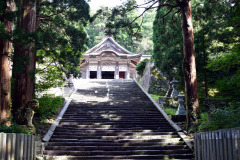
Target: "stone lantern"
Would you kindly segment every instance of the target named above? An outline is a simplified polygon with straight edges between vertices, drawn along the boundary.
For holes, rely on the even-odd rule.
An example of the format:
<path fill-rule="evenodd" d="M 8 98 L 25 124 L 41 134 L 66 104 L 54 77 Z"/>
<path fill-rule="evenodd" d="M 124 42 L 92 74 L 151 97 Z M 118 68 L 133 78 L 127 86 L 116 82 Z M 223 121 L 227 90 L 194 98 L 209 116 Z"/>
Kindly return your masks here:
<path fill-rule="evenodd" d="M 176 88 L 178 83 L 178 82 L 174 77 L 172 81 L 173 82 L 171 82 L 173 90 L 171 96 L 173 98 L 179 97 L 178 96 L 178 92 Z"/>
<path fill-rule="evenodd" d="M 186 115 L 186 111 L 183 104 L 184 100 L 184 98 L 185 96 L 181 94 L 179 94 L 178 97 L 178 104 L 179 102 L 177 113 L 175 114 L 180 115 Z"/>
<path fill-rule="evenodd" d="M 67 83 L 69 87 L 73 87 L 74 86 L 73 79 L 73 74 L 71 74 L 70 73 L 69 78 Z"/>

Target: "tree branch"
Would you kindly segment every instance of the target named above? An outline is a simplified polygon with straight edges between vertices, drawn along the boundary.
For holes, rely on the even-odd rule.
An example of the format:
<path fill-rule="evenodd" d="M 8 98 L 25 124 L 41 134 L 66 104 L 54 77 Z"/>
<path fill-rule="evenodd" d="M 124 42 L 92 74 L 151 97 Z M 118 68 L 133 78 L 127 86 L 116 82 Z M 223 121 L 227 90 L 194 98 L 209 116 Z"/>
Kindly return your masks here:
<path fill-rule="evenodd" d="M 138 16 L 129 24 L 131 24 L 139 18 L 143 16 L 145 12 L 151 9 L 154 9 L 152 7 L 157 3 L 159 2 L 157 1 L 153 3 L 148 7 Z"/>

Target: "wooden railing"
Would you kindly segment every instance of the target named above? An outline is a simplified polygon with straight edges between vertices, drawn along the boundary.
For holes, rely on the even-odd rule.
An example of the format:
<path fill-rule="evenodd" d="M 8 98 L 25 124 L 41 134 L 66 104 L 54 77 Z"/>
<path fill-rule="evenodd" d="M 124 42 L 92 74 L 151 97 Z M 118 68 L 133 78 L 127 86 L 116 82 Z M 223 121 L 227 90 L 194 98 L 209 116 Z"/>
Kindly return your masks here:
<path fill-rule="evenodd" d="M 234 128 L 232 129 L 226 129 L 209 132 L 198 133 L 194 135 L 194 142 L 195 160 L 240 160 L 240 128 Z"/>
<path fill-rule="evenodd" d="M 0 133 L 0 160 L 35 160 L 36 158 L 36 152 L 35 147 L 34 136 L 32 135 L 20 134 L 4 133 Z"/>

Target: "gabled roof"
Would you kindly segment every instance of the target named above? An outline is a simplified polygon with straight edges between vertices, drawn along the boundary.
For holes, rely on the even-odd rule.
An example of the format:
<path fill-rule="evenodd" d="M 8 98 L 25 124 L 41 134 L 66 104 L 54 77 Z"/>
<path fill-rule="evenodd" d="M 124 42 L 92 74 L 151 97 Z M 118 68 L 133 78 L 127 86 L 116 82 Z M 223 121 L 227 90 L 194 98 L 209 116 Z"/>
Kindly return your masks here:
<path fill-rule="evenodd" d="M 134 54 L 132 53 L 121 46 L 111 37 L 107 37 L 105 38 L 98 44 L 86 52 L 85 55 L 88 54 L 94 54 L 101 53 L 103 51 L 114 51 L 118 54 Z"/>

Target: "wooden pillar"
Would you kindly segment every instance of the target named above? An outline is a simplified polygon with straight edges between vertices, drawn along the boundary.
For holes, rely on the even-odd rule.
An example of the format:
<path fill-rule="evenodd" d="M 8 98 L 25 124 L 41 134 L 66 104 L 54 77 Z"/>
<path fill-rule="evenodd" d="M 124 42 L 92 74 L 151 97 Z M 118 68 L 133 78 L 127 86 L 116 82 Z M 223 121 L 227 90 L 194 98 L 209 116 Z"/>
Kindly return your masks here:
<path fill-rule="evenodd" d="M 89 62 L 87 63 L 86 72 L 86 79 L 90 79 L 90 73 L 89 66 Z"/>
<path fill-rule="evenodd" d="M 119 79 L 119 66 L 117 61 L 115 68 L 115 77 L 114 75 L 115 79 Z"/>
<path fill-rule="evenodd" d="M 102 62 L 98 61 L 97 72 L 97 79 L 101 79 L 101 63 Z"/>
<path fill-rule="evenodd" d="M 125 79 L 130 79 L 130 70 L 129 63 L 127 63 L 127 68 L 126 72 Z"/>

